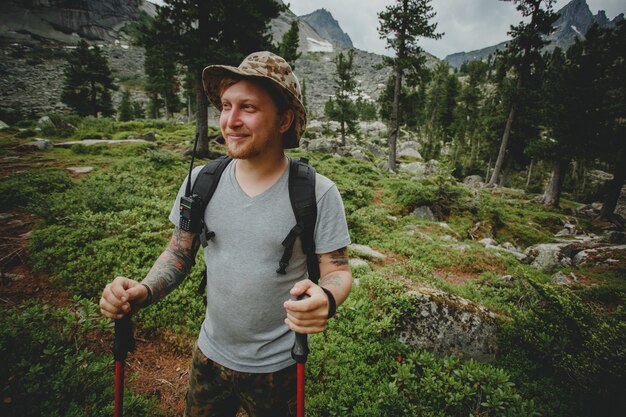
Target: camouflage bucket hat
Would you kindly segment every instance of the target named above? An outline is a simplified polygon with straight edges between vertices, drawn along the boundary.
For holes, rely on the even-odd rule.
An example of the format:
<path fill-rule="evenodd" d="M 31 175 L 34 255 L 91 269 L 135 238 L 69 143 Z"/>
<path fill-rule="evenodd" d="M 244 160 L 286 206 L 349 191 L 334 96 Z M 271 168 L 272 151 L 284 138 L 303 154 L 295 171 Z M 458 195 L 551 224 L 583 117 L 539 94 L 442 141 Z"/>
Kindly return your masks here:
<path fill-rule="evenodd" d="M 282 94 L 288 105 L 294 112 L 294 121 L 284 137 L 284 145 L 285 149 L 298 147 L 300 139 L 306 127 L 307 121 L 306 112 L 303 105 L 300 84 L 291 67 L 282 57 L 267 51 L 253 53 L 247 56 L 238 67 L 222 65 L 213 65 L 206 67 L 203 71 L 203 84 L 206 95 L 211 102 L 217 109 L 221 111 L 220 82 L 225 77 L 235 75 L 246 77 L 256 77 L 270 80 Z"/>

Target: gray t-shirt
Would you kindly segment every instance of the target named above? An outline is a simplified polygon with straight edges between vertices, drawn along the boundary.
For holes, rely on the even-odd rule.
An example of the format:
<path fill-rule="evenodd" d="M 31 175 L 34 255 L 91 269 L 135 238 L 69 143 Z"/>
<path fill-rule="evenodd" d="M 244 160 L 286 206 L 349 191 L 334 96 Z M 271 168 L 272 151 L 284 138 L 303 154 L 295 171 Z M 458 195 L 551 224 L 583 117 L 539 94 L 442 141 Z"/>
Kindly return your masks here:
<path fill-rule="evenodd" d="M 228 368 L 241 372 L 264 373 L 277 371 L 295 363 L 289 354 L 295 338 L 284 322 L 286 314 L 282 303 L 290 298 L 289 291 L 296 282 L 306 278 L 306 257 L 302 251 L 300 239 L 296 241 L 286 275 L 276 273 L 284 250 L 282 242 L 296 222 L 289 198 L 288 185 L 289 169 L 276 182 L 260 195 L 249 197 L 240 187 L 234 175 L 237 161 L 235 159 L 226 169 L 204 214 L 205 224 L 216 234 L 203 251 L 208 274 L 206 316 L 199 335 L 198 346 L 207 357 Z M 350 244 L 343 204 L 335 183 L 317 173 L 316 180 L 316 194 L 318 213 L 315 231 L 316 252 L 320 254 L 334 251 Z M 185 189 L 186 179 L 179 192 L 169 217 L 177 227 L 179 223 L 179 200 Z M 193 182 L 201 168 L 197 167 L 192 174 Z"/>

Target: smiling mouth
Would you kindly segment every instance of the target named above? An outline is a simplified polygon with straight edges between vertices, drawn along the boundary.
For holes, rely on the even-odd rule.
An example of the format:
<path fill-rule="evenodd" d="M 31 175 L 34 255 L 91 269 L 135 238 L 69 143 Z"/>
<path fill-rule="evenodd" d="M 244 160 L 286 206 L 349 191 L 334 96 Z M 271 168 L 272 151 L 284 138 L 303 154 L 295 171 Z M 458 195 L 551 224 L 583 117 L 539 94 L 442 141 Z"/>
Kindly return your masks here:
<path fill-rule="evenodd" d="M 251 135 L 247 133 L 243 133 L 239 132 L 241 133 L 226 133 L 226 135 L 225 136 L 230 139 L 237 140 L 245 138 Z"/>

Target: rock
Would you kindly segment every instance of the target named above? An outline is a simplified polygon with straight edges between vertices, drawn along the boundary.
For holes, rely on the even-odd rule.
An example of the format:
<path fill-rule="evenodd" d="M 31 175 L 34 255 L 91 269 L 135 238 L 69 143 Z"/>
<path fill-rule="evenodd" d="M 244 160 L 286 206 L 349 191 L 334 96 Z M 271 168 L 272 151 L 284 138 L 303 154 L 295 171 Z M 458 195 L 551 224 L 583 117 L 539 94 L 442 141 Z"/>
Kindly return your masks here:
<path fill-rule="evenodd" d="M 418 150 L 419 144 L 420 143 L 413 141 L 409 142 L 404 142 L 399 145 L 397 151 L 397 158 L 403 157 L 407 157 L 411 158 L 422 159 L 422 157 Z"/>
<path fill-rule="evenodd" d="M 511 275 L 505 275 L 501 277 L 501 279 L 504 285 L 509 286 L 513 285 L 515 281 L 515 278 Z"/>
<path fill-rule="evenodd" d="M 485 185 L 481 176 L 477 175 L 473 175 L 466 177 L 463 181 L 464 184 L 471 187 L 481 187 Z"/>
<path fill-rule="evenodd" d="M 439 236 L 439 238 L 440 240 L 448 242 L 456 242 L 459 240 L 454 237 L 446 234 Z"/>
<path fill-rule="evenodd" d="M 335 150 L 335 144 L 333 141 L 326 139 L 312 139 L 308 145 L 308 151 L 313 152 L 333 153 Z"/>
<path fill-rule="evenodd" d="M 448 248 L 460 251 L 461 252 L 463 252 L 469 249 L 469 246 L 465 244 L 459 243 L 455 244 L 442 244 L 441 247 Z"/>
<path fill-rule="evenodd" d="M 549 272 L 562 267 L 567 267 L 572 265 L 572 260 L 568 251 L 568 245 L 560 243 L 553 243 L 549 244 L 540 244 L 532 246 L 526 249 L 525 253 L 528 257 L 528 260 L 532 260 L 531 265 L 544 272 Z"/>
<path fill-rule="evenodd" d="M 10 127 L 9 125 L 4 122 L 0 120 L 0 130 L 2 130 Z"/>
<path fill-rule="evenodd" d="M 353 268 L 369 268 L 369 264 L 364 260 L 356 258 L 354 258 L 349 260 L 349 266 Z"/>
<path fill-rule="evenodd" d="M 351 157 L 365 161 L 370 161 L 369 157 L 360 149 L 357 149 L 350 151 L 349 154 Z"/>
<path fill-rule="evenodd" d="M 152 142 L 156 141 L 156 137 L 155 133 L 151 132 L 150 132 L 139 135 L 131 135 L 127 137 L 127 139 L 132 140 L 138 140 L 136 139 Z"/>
<path fill-rule="evenodd" d="M 551 276 L 551 282 L 558 285 L 568 286 L 571 286 L 571 282 L 568 276 L 563 273 L 563 272 L 559 271 L 558 272 Z"/>
<path fill-rule="evenodd" d="M 62 148 L 71 148 L 71 146 L 78 144 L 86 146 L 101 144 L 115 144 L 138 143 L 149 143 L 148 141 L 141 139 L 125 139 L 120 140 L 102 139 L 86 139 L 79 141 L 74 141 L 59 143 L 54 146 Z"/>
<path fill-rule="evenodd" d="M 380 147 L 370 142 L 367 142 L 361 146 L 370 152 L 377 158 L 383 158 L 386 154 L 384 150 Z"/>
<path fill-rule="evenodd" d="M 56 126 L 52 121 L 49 116 L 42 116 L 37 122 L 35 129 L 36 130 L 40 131 L 46 128 L 53 128 L 53 130 Z"/>
<path fill-rule="evenodd" d="M 505 242 L 500 245 L 500 246 L 505 249 L 510 251 L 514 251 L 521 252 L 519 249 L 509 242 Z"/>
<path fill-rule="evenodd" d="M 491 238 L 484 238 L 480 240 L 479 243 L 485 246 L 498 246 L 498 245 L 497 241 Z"/>
<path fill-rule="evenodd" d="M 94 168 L 89 166 L 85 166 L 81 167 L 67 167 L 66 170 L 73 174 L 85 174 L 93 171 Z"/>
<path fill-rule="evenodd" d="M 420 220 L 424 220 L 432 222 L 437 222 L 437 220 L 432 212 L 432 210 L 427 206 L 420 206 L 415 209 L 412 214 L 418 219 Z"/>
<path fill-rule="evenodd" d="M 369 247 L 370 246 L 355 244 L 350 244 L 349 249 L 357 256 L 367 258 L 371 258 L 381 260 L 385 260 L 386 256 L 383 254 Z"/>
<path fill-rule="evenodd" d="M 524 262 L 527 258 L 527 255 L 517 250 L 513 250 L 498 246 L 488 244 L 484 246 L 487 249 L 492 249 L 497 251 L 509 253 L 516 257 L 520 262 Z"/>
<path fill-rule="evenodd" d="M 35 141 L 19 145 L 15 148 L 19 151 L 42 150 L 50 150 L 54 148 L 54 144 L 50 141 L 45 139 L 41 139 L 37 138 Z"/>
<path fill-rule="evenodd" d="M 482 361 L 489 361 L 494 359 L 498 349 L 496 336 L 497 328 L 497 316 L 482 306 L 457 296 L 439 290 L 428 288 L 420 288 L 409 293 L 414 311 L 410 316 L 402 319 L 399 339 L 413 348 L 419 350 L 426 350 L 441 355 L 453 355 L 465 358 L 472 358 Z"/>
<path fill-rule="evenodd" d="M 619 268 L 620 263 L 626 258 L 626 245 L 611 245 L 613 246 L 598 247 L 581 251 L 576 254 L 573 259 L 573 264 L 578 267 L 583 265 L 588 266 L 602 265 L 603 266 L 615 266 Z"/>

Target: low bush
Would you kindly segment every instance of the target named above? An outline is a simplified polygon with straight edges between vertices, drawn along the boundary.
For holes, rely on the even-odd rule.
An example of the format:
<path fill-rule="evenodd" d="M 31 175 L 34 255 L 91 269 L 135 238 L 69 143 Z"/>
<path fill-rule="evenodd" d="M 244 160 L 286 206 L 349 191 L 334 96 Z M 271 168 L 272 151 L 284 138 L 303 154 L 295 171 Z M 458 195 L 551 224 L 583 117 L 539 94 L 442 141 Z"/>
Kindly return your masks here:
<path fill-rule="evenodd" d="M 111 335 L 111 320 L 101 318 L 96 304 L 83 299 L 74 298 L 72 305 L 66 308 L 58 308 L 30 303 L 15 308 L 5 309 L 3 319 L 0 323 L 0 384 L 3 400 L 0 406 L 0 415 L 29 417 L 44 416 L 103 417 L 113 415 L 114 381 L 114 370 L 112 354 L 96 354 L 89 348 L 89 337 L 95 333 Z M 136 417 L 162 415 L 155 407 L 155 401 L 126 392 L 123 415 Z"/>

